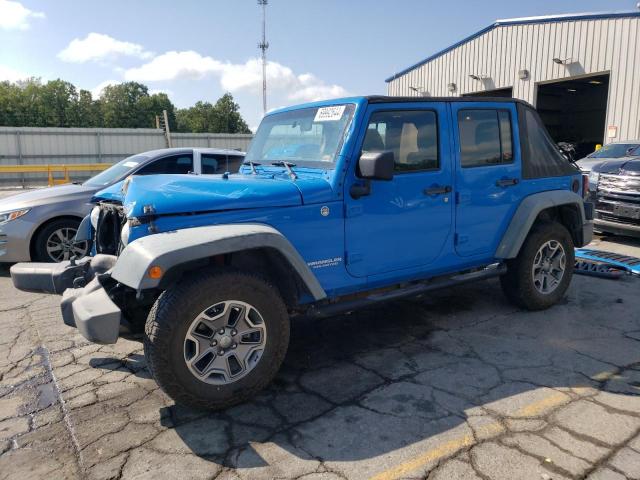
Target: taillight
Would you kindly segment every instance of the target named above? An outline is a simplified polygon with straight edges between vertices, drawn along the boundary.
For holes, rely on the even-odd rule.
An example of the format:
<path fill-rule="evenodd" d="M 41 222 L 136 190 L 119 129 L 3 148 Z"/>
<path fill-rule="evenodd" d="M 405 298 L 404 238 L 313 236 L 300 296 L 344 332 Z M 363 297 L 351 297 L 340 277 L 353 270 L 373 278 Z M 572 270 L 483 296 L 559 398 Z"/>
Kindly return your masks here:
<path fill-rule="evenodd" d="M 587 174 L 582 174 L 582 195 L 585 200 L 589 197 L 589 175 Z"/>

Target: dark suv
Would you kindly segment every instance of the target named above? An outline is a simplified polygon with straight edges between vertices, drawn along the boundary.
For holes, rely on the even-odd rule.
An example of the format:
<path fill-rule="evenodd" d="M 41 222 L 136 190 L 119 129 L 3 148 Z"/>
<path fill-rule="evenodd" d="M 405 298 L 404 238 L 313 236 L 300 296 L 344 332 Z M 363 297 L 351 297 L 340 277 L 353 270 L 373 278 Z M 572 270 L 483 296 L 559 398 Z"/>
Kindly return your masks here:
<path fill-rule="evenodd" d="M 629 156 L 618 159 L 612 160 L 593 166 L 589 178 L 591 200 L 595 205 L 594 227 L 596 231 L 623 235 L 627 235 L 640 237 L 640 157 L 634 156 Z"/>

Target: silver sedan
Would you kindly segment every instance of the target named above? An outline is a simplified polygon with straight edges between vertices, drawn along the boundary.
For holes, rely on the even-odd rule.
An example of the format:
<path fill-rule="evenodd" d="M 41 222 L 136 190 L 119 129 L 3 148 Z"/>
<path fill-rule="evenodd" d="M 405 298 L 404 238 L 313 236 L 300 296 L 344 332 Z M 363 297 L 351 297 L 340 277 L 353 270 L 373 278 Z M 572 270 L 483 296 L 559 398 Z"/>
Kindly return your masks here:
<path fill-rule="evenodd" d="M 79 223 L 91 210 L 93 206 L 90 202 L 95 193 L 124 181 L 128 176 L 170 173 L 177 174 L 211 174 L 237 171 L 244 158 L 244 153 L 232 150 L 201 148 L 174 148 L 146 152 L 128 157 L 81 184 L 69 184 L 33 190 L 11 196 L 0 200 L 0 262 L 21 262 L 25 261 L 56 262 L 67 260 L 74 256 L 80 257 L 85 255 L 89 247 L 85 242 L 75 243 L 74 239 Z"/>

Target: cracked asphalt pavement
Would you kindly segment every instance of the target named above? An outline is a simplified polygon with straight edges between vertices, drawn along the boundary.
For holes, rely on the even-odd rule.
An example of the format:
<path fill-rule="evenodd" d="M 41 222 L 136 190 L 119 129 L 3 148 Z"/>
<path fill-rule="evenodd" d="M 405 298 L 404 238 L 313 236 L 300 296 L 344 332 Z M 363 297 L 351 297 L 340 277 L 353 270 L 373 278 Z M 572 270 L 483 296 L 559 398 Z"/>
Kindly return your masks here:
<path fill-rule="evenodd" d="M 293 322 L 290 348 L 283 367 L 273 384 L 251 402 L 215 414 L 178 407 L 159 390 L 146 369 L 141 342 L 122 340 L 108 347 L 88 343 L 73 329 L 62 324 L 58 306 L 60 297 L 22 293 L 12 288 L 6 267 L 0 274 L 0 479 L 50 478 L 125 479 L 247 479 L 292 478 L 308 480 L 426 478 L 431 479 L 590 479 L 597 480 L 640 479 L 640 279 L 626 278 L 618 281 L 575 276 L 566 300 L 548 311 L 532 313 L 515 309 L 504 298 L 495 280 L 432 293 L 421 299 L 396 302 L 368 310 L 320 321 L 303 319 Z M 616 249 L 640 256 L 640 242 L 616 245 Z"/>

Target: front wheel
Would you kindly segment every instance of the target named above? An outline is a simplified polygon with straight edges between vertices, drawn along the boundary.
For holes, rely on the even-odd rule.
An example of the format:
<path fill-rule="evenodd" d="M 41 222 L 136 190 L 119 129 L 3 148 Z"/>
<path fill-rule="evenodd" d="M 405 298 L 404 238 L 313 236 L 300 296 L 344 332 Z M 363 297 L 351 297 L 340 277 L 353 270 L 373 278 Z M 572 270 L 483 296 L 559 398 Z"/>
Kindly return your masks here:
<path fill-rule="evenodd" d="M 507 273 L 501 277 L 501 286 L 507 297 L 515 304 L 530 310 L 540 310 L 548 308 L 558 302 L 564 295 L 570 283 L 574 267 L 574 245 L 570 234 L 564 226 L 556 222 L 542 222 L 533 227 L 516 258 L 507 262 Z"/>
<path fill-rule="evenodd" d="M 144 348 L 148 366 L 159 386 L 178 403 L 197 408 L 220 409 L 245 401 L 266 386 L 276 374 L 285 356 L 289 339 L 289 320 L 286 307 L 277 289 L 258 277 L 245 273 L 232 271 L 194 272 L 161 294 L 151 310 L 145 326 Z"/>
<path fill-rule="evenodd" d="M 48 223 L 40 230 L 34 239 L 33 245 L 34 259 L 39 262 L 60 262 L 71 259 L 73 257 L 79 258 L 83 257 L 88 253 L 89 245 L 87 241 L 76 242 L 75 238 L 80 222 L 79 220 L 68 218 L 59 218 Z"/>

